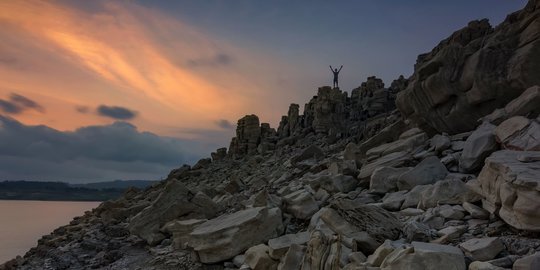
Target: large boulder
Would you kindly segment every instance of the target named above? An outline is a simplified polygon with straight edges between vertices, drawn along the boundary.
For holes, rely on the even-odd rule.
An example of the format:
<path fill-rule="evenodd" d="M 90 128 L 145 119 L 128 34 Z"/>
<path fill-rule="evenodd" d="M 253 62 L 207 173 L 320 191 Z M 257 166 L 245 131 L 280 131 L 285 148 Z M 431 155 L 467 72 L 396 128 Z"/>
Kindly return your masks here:
<path fill-rule="evenodd" d="M 496 126 L 486 122 L 481 125 L 468 137 L 463 146 L 463 150 L 459 160 L 459 167 L 462 172 L 475 172 L 483 167 L 485 158 L 498 149 L 498 145 L 495 138 L 494 131 Z"/>
<path fill-rule="evenodd" d="M 481 200 L 481 196 L 472 190 L 462 181 L 458 179 L 444 179 L 446 180 L 439 181 L 432 185 L 431 185 L 424 190 L 420 198 L 420 208 L 425 209 L 434 207 L 440 204 L 461 204 L 465 202 L 473 202 Z"/>
<path fill-rule="evenodd" d="M 437 157 L 432 156 L 426 158 L 411 170 L 401 175 L 398 180 L 397 185 L 399 190 L 409 190 L 418 185 L 432 184 L 440 180 L 442 180 L 448 175 L 448 171 L 445 166 L 441 163 Z"/>
<path fill-rule="evenodd" d="M 283 230 L 282 218 L 281 211 L 277 208 L 257 207 L 239 211 L 231 214 L 226 214 L 205 222 L 195 228 L 189 235 L 188 246 L 194 249 L 197 253 L 201 262 L 206 263 L 214 263 L 229 259 L 243 252 L 250 247 L 265 242 L 270 239 L 279 236 Z"/>
<path fill-rule="evenodd" d="M 522 116 L 516 116 L 502 122 L 495 130 L 495 134 L 497 141 L 501 143 L 504 148 L 512 150 L 531 151 L 540 151 L 540 124 L 538 121 L 529 119 Z"/>
<path fill-rule="evenodd" d="M 401 168 L 385 167 L 379 167 L 373 171 L 370 181 L 370 192 L 375 193 L 380 193 L 382 194 L 395 191 L 397 190 L 397 182 L 400 176 L 408 171 L 412 168 L 406 167 Z"/>
<path fill-rule="evenodd" d="M 483 207 L 492 213 L 498 214 L 506 223 L 518 229 L 533 231 L 540 231 L 540 194 L 540 151 L 518 151 L 502 150 L 494 153 L 486 159 L 486 164 L 478 176 L 478 180 L 483 198 Z"/>
<path fill-rule="evenodd" d="M 162 191 L 152 204 L 144 209 L 131 219 L 128 227 L 131 233 L 137 235 L 145 240 L 151 245 L 155 245 L 166 237 L 160 232 L 160 228 L 168 222 L 187 214 L 194 213 L 207 218 L 211 218 L 215 214 L 215 210 L 207 209 L 208 200 L 204 200 L 204 195 L 198 194 L 200 197 L 194 200 L 195 196 L 184 184 L 177 180 L 169 180 L 166 184 Z"/>
<path fill-rule="evenodd" d="M 484 118 L 484 120 L 492 123 L 497 124 L 509 118 L 516 116 L 526 116 L 530 118 L 536 118 L 540 113 L 540 106 L 537 105 L 540 104 L 540 86 L 537 85 L 529 88 L 525 91 L 518 97 L 510 102 L 503 108 L 495 110 L 494 112 Z"/>
<path fill-rule="evenodd" d="M 406 89 L 398 94 L 396 102 L 402 114 L 425 130 L 454 134 L 474 129 L 477 119 L 490 113 L 494 110 L 502 107 L 525 91 L 529 87 L 540 84 L 540 61 L 540 35 L 537 34 L 540 21 L 539 1 L 531 0 L 524 9 L 509 15 L 500 25 L 493 29 L 487 19 L 471 22 L 464 28 L 455 32 L 448 38 L 444 40 L 429 53 L 419 56 L 412 76 Z"/>
<path fill-rule="evenodd" d="M 540 269 L 540 252 L 539 252 L 534 253 L 534 254 L 526 256 L 515 261 L 514 265 L 513 266 L 513 270 L 531 270 Z"/>

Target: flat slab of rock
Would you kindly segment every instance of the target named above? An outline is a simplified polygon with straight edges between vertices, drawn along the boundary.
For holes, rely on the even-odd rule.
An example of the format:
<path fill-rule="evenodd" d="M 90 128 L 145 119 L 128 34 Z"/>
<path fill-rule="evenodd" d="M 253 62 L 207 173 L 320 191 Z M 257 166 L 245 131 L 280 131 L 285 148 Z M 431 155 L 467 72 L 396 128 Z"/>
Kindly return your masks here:
<path fill-rule="evenodd" d="M 540 161 L 534 161 L 533 157 L 531 162 L 522 162 L 517 158 L 527 159 L 527 156 L 534 157 L 538 156 L 539 151 L 518 151 L 502 150 L 494 153 L 486 160 L 486 164 L 479 175 L 478 180 L 483 198 L 483 208 L 493 213 L 497 214 L 508 224 L 518 229 L 533 231 L 540 231 L 540 193 Z"/>
<path fill-rule="evenodd" d="M 362 166 L 362 167 L 358 176 L 358 179 L 363 182 L 369 182 L 370 178 L 374 171 L 376 169 L 383 166 L 394 167 L 399 167 L 403 165 L 408 161 L 412 159 L 411 155 L 407 152 L 403 151 L 401 152 L 395 152 L 388 155 L 383 156 Z"/>
<path fill-rule="evenodd" d="M 310 238 L 310 232 L 300 232 L 296 234 L 288 234 L 281 236 L 277 238 L 271 239 L 268 241 L 269 251 L 270 256 L 275 259 L 278 260 L 288 251 L 291 245 L 295 244 L 302 245 L 308 242 Z"/>
<path fill-rule="evenodd" d="M 426 188 L 422 193 L 419 206 L 423 209 L 431 208 L 436 206 L 440 204 L 461 204 L 465 202 L 473 202 L 481 200 L 481 196 L 473 191 L 462 181 L 458 179 L 446 179 L 448 180 L 439 181 L 432 185 Z"/>
<path fill-rule="evenodd" d="M 259 207 L 239 211 L 231 214 L 227 214 L 208 221 L 196 227 L 189 235 L 188 246 L 192 247 L 198 254 L 201 262 L 206 263 L 214 263 L 230 259 L 246 250 L 250 247 L 264 242 L 281 234 L 283 227 L 280 208 L 273 208 Z"/>
<path fill-rule="evenodd" d="M 416 148 L 428 142 L 428 138 L 427 134 L 422 132 L 422 133 L 414 135 L 413 136 L 398 140 L 378 146 L 367 151 L 366 155 L 369 157 L 373 157 L 374 156 L 378 157 L 401 151 L 412 152 Z"/>
<path fill-rule="evenodd" d="M 385 167 L 381 167 L 374 170 L 371 176 L 370 181 L 370 192 L 375 193 L 379 193 L 383 194 L 388 192 L 397 191 L 397 182 L 400 176 L 405 173 L 412 169 L 411 168 L 405 167 L 401 168 Z"/>
<path fill-rule="evenodd" d="M 470 257 L 474 260 L 481 261 L 487 261 L 493 259 L 499 253 L 504 250 L 504 245 L 498 237 L 491 237 L 487 238 L 474 238 L 467 241 L 459 245 L 461 249 L 465 252 L 466 255 Z"/>
<path fill-rule="evenodd" d="M 440 180 L 442 180 L 448 175 L 448 171 L 445 166 L 441 163 L 437 157 L 432 156 L 424 159 L 416 166 L 411 170 L 401 175 L 398 180 L 397 185 L 399 190 L 409 190 L 418 185 L 432 184 Z"/>
<path fill-rule="evenodd" d="M 480 207 L 475 205 L 468 202 L 464 202 L 462 206 L 470 214 L 472 218 L 481 219 L 488 219 L 489 217 L 489 212 Z"/>
<path fill-rule="evenodd" d="M 412 242 L 410 247 L 402 249 L 396 249 L 385 258 L 381 265 L 381 270 L 423 269 L 438 270 L 466 270 L 465 259 L 461 250 L 458 248 L 452 246 L 419 242 Z"/>
<path fill-rule="evenodd" d="M 163 226 L 160 230 L 166 233 L 172 234 L 173 244 L 175 248 L 179 248 L 184 249 L 187 247 L 187 240 L 189 239 L 188 235 L 192 232 L 195 227 L 207 221 L 206 219 L 190 219 L 188 220 L 176 220 L 169 222 Z"/>

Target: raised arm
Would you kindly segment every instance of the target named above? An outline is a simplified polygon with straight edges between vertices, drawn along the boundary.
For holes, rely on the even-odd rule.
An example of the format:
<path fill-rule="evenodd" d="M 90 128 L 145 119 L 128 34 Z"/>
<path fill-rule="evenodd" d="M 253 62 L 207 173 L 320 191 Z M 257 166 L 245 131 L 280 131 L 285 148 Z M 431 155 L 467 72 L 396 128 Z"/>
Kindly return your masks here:
<path fill-rule="evenodd" d="M 333 67 L 332 69 L 331 65 L 329 65 L 331 71 L 334 72 Z"/>
<path fill-rule="evenodd" d="M 343 67 L 343 66 L 342 64 L 338 71 L 338 74 L 340 72 Z"/>

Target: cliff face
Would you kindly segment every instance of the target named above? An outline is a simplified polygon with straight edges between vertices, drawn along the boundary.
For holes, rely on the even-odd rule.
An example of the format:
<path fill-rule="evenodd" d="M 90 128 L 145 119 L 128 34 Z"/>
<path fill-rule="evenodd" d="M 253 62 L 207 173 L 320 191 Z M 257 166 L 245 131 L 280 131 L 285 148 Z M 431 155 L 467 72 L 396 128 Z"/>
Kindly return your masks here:
<path fill-rule="evenodd" d="M 406 118 L 410 119 L 420 127 L 431 132 L 444 132 L 455 134 L 473 129 L 477 124 L 477 119 L 490 113 L 495 109 L 503 106 L 531 86 L 540 84 L 540 61 L 540 1 L 529 1 L 526 7 L 522 10 L 507 16 L 506 20 L 494 29 L 486 20 L 473 21 L 444 40 L 430 52 L 419 56 L 414 71 L 407 88 L 398 95 L 397 106 Z"/>
<path fill-rule="evenodd" d="M 409 81 L 401 76 L 385 89 L 383 81 L 371 76 L 349 95 L 338 88 L 321 87 L 300 113 L 300 105 L 292 104 L 276 130 L 255 115 L 247 115 L 240 119 L 229 149 L 221 148 L 193 166 L 185 165 L 171 171 L 167 179 L 144 190 L 130 190 L 119 200 L 103 202 L 99 207 L 44 237 L 23 257 L 9 262 L 0 269 L 182 269 L 375 269 L 537 269 L 540 256 L 540 212 L 540 86 L 526 88 L 539 78 L 530 74 L 540 61 L 537 48 L 539 1 L 530 1 L 525 9 L 509 16 L 505 22 L 493 30 L 486 21 L 475 21 L 440 44 L 430 53 L 419 57 L 414 74 Z"/>

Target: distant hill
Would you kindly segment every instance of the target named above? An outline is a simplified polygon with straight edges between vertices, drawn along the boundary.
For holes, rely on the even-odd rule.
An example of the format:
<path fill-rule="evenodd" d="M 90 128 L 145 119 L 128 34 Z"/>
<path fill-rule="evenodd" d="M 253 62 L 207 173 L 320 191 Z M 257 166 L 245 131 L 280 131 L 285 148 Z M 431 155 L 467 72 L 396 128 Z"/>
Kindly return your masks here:
<path fill-rule="evenodd" d="M 100 189 L 98 190 L 105 189 L 126 189 L 132 187 L 143 189 L 154 184 L 159 181 L 143 180 L 116 180 L 112 181 L 100 182 L 81 184 L 71 184 L 72 187 L 79 187 L 93 189 Z"/>
<path fill-rule="evenodd" d="M 72 185 L 62 182 L 19 181 L 6 181 L 0 182 L 0 200 L 36 200 L 59 201 L 103 201 L 120 197 L 129 187 L 134 187 L 143 189 L 157 181 L 135 180 L 124 181 L 120 180 L 115 181 L 95 183 Z"/>

